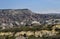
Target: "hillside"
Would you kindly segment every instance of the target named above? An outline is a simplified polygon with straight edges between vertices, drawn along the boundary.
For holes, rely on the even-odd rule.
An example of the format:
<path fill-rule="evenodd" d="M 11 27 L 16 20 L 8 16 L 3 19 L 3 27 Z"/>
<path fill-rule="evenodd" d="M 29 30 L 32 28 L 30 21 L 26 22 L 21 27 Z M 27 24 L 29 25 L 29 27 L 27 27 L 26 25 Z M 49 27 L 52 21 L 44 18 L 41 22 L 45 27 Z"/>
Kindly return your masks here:
<path fill-rule="evenodd" d="M 60 14 L 39 14 L 35 13 L 28 9 L 0 9 L 0 25 L 19 25 L 20 27 L 20 23 L 23 22 L 27 24 L 31 24 L 32 21 L 40 21 L 38 22 L 43 21 L 44 21 L 48 19 L 60 19 Z"/>

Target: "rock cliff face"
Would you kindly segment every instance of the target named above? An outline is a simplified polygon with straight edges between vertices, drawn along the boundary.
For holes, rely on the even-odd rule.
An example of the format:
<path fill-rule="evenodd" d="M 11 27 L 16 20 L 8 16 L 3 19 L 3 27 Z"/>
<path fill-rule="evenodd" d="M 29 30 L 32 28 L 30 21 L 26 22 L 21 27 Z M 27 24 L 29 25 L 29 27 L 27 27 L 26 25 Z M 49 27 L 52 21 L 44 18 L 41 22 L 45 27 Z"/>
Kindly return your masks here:
<path fill-rule="evenodd" d="M 29 24 L 33 21 L 40 21 L 38 22 L 42 21 L 52 18 L 57 19 L 55 18 L 60 18 L 60 15 L 59 17 L 60 14 L 41 14 L 37 14 L 28 9 L 0 9 L 0 25 L 20 25 L 21 22 L 23 22 L 27 24 Z"/>

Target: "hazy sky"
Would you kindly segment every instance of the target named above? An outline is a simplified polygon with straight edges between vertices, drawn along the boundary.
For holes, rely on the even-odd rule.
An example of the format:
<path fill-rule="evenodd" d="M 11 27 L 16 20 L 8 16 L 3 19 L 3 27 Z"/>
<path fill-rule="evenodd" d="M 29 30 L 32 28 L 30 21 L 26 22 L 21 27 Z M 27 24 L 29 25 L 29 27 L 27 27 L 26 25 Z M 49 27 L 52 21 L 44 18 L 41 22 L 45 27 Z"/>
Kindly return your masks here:
<path fill-rule="evenodd" d="M 27 8 L 33 11 L 34 12 L 40 12 L 44 13 L 45 11 L 45 13 L 48 12 L 55 12 L 59 13 L 60 11 L 60 0 L 0 0 L 0 9 L 18 9 L 16 8 L 20 9 Z"/>

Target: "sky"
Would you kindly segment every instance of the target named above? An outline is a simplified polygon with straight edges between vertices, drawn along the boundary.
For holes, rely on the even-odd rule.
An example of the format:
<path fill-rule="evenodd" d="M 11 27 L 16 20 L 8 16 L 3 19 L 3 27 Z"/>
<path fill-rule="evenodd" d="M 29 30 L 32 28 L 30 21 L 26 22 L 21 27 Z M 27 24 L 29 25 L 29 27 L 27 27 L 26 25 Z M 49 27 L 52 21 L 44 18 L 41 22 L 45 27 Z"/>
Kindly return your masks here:
<path fill-rule="evenodd" d="M 27 9 L 25 8 L 29 9 L 34 12 L 41 13 L 60 13 L 60 0 L 0 0 L 0 9 Z"/>

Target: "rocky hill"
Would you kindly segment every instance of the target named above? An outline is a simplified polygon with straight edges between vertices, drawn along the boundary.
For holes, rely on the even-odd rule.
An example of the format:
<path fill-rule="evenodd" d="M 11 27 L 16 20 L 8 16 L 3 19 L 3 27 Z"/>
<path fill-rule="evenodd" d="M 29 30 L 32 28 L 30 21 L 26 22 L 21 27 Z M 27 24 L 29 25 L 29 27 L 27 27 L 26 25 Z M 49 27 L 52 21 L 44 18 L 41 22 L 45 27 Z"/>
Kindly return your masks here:
<path fill-rule="evenodd" d="M 0 9 L 0 25 L 20 25 L 21 22 L 26 22 L 24 23 L 29 24 L 33 21 L 40 21 L 38 22 L 42 21 L 53 18 L 54 19 L 60 19 L 60 14 L 39 14 L 35 13 L 28 9 Z"/>

